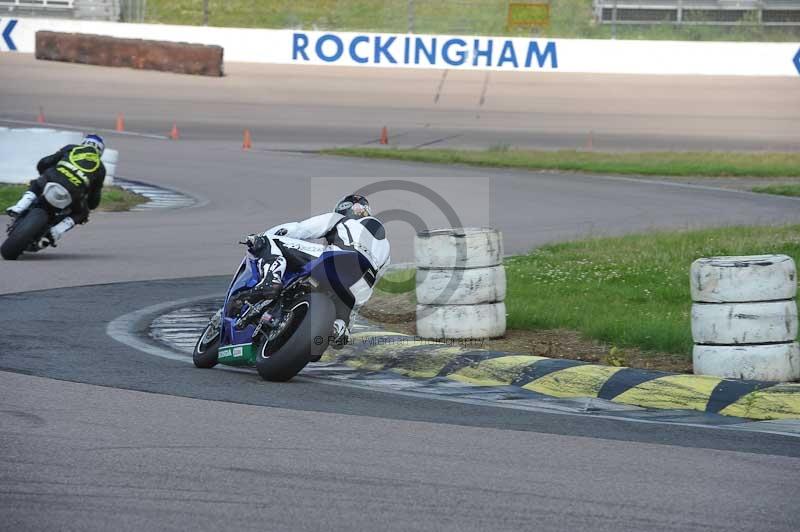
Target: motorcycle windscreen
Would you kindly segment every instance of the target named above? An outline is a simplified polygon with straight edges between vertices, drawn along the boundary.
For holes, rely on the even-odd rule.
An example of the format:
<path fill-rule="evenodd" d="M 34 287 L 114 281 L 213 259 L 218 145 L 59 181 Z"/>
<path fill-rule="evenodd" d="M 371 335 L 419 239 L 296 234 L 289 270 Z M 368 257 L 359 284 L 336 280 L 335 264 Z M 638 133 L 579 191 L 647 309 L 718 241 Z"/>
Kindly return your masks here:
<path fill-rule="evenodd" d="M 254 259 L 245 256 L 229 288 L 225 303 L 220 347 L 220 363 L 233 364 L 234 360 L 227 360 L 228 358 L 240 360 L 241 350 L 232 350 L 228 353 L 225 346 L 242 346 L 250 343 L 255 326 L 250 325 L 241 330 L 236 329 L 234 324 L 241 310 L 241 302 L 232 296 L 242 291 L 253 287 L 259 280 L 258 268 Z M 243 363 L 251 363 L 250 357 L 245 355 Z"/>
<path fill-rule="evenodd" d="M 225 305 L 225 315 L 231 317 L 236 314 L 231 314 L 232 310 L 230 307 L 232 296 L 246 289 L 251 288 L 259 281 L 259 275 L 256 260 L 245 257 L 235 275 L 228 290 Z"/>

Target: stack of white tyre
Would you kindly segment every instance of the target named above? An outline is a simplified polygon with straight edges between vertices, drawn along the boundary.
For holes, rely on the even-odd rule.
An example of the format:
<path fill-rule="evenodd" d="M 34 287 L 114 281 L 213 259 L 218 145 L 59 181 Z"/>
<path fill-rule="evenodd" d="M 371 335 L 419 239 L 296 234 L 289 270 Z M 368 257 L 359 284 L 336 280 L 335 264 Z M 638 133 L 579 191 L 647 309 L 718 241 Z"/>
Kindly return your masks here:
<path fill-rule="evenodd" d="M 415 241 L 417 316 L 417 334 L 424 338 L 447 339 L 478 339 L 499 337 L 505 335 L 506 325 L 506 275 L 502 264 L 503 256 L 502 234 L 498 230 L 483 228 L 459 228 L 427 231 L 418 234 Z"/>
<path fill-rule="evenodd" d="M 759 256 L 718 257 L 698 259 L 691 266 L 692 330 L 694 344 L 693 357 L 694 373 L 729 378 L 751 379 L 786 382 L 800 379 L 800 350 L 797 343 L 798 321 L 796 300 L 797 282 L 796 266 L 792 258 L 784 255 L 765 255 Z"/>

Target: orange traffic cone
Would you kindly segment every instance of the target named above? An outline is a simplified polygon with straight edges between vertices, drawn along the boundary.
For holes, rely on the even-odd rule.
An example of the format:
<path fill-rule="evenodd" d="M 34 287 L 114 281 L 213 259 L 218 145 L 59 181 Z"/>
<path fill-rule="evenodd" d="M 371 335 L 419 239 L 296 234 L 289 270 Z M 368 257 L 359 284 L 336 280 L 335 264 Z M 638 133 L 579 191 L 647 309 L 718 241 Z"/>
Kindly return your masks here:
<path fill-rule="evenodd" d="M 178 128 L 176 123 L 173 123 L 173 126 L 169 136 L 171 140 L 179 140 L 180 136 Z"/>
<path fill-rule="evenodd" d="M 124 122 L 124 117 L 122 114 L 118 114 L 116 122 L 116 131 L 120 132 L 124 132 L 125 131 Z"/>
<path fill-rule="evenodd" d="M 388 145 L 388 130 L 386 126 L 385 125 L 382 129 L 379 143 L 382 145 Z"/>
<path fill-rule="evenodd" d="M 248 150 L 252 148 L 252 141 L 251 134 L 249 129 L 244 129 L 242 149 L 244 150 Z"/>
<path fill-rule="evenodd" d="M 37 117 L 37 123 L 43 124 L 46 123 L 45 117 L 43 113 L 43 110 L 40 106 L 39 111 L 39 113 Z"/>

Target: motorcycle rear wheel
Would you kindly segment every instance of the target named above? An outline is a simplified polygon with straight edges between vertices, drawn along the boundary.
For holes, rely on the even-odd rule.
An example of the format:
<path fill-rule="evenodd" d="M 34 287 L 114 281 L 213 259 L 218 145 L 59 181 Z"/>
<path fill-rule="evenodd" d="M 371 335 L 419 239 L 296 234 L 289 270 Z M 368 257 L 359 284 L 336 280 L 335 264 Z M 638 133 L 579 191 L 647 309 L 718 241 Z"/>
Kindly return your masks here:
<path fill-rule="evenodd" d="M 270 342 L 264 342 L 257 348 L 256 369 L 262 378 L 269 381 L 284 382 L 289 380 L 299 373 L 310 361 L 319 359 L 327 347 L 332 333 L 332 324 L 336 316 L 334 304 L 328 296 L 320 293 L 311 293 L 295 305 L 291 322 L 287 328 L 288 336 L 277 338 Z"/>
<path fill-rule="evenodd" d="M 6 260 L 16 260 L 32 243 L 36 242 L 43 237 L 48 228 L 50 218 L 48 214 L 45 210 L 38 208 L 33 208 L 17 221 L 12 231 L 0 248 L 0 255 Z"/>
<path fill-rule="evenodd" d="M 218 361 L 220 340 L 220 332 L 218 331 L 212 338 L 208 338 L 209 333 L 212 325 L 208 324 L 195 345 L 193 352 L 193 360 L 194 364 L 197 368 L 208 369 L 212 368 L 217 365 Z"/>

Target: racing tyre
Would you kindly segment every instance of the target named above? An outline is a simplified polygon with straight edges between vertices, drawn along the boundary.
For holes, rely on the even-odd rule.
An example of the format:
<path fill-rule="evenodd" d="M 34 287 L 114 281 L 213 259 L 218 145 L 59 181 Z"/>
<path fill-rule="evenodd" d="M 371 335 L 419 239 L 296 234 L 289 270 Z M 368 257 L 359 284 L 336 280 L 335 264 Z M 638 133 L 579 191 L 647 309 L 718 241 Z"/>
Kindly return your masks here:
<path fill-rule="evenodd" d="M 12 231 L 4 243 L 0 247 L 0 255 L 7 260 L 16 260 L 30 244 L 36 242 L 44 235 L 48 228 L 49 222 L 49 215 L 45 210 L 38 208 L 33 208 L 20 219 L 16 223 Z"/>
<path fill-rule="evenodd" d="M 218 364 L 218 352 L 220 341 L 220 331 L 212 335 L 211 324 L 207 325 L 195 346 L 193 352 L 193 359 L 194 365 L 198 368 L 207 369 L 212 368 Z"/>
<path fill-rule="evenodd" d="M 333 302 L 325 294 L 311 293 L 293 306 L 292 322 L 287 325 L 285 334 L 259 346 L 256 361 L 256 369 L 264 380 L 284 382 L 289 380 L 301 371 L 310 361 L 319 359 L 327 348 L 332 331 L 332 324 L 335 318 L 335 308 Z"/>

